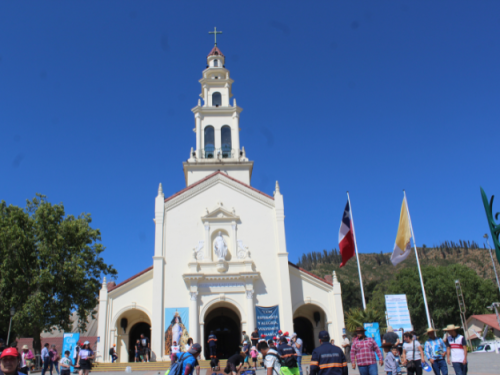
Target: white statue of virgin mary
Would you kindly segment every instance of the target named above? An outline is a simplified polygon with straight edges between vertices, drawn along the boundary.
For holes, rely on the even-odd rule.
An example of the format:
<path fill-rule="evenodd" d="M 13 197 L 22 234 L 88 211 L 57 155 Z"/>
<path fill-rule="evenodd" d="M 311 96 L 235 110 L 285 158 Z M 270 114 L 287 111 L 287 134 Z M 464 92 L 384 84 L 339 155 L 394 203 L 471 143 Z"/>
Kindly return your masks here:
<path fill-rule="evenodd" d="M 220 230 L 215 240 L 215 253 L 217 256 L 219 261 L 220 260 L 225 260 L 228 250 L 227 246 L 222 236 L 222 234 Z"/>

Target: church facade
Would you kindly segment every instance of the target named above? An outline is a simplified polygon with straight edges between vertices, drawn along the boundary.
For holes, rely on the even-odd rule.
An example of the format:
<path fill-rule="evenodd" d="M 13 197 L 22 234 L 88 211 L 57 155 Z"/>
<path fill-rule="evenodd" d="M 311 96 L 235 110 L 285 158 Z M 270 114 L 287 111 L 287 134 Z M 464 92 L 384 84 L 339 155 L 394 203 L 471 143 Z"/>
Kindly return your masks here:
<path fill-rule="evenodd" d="M 225 57 L 216 45 L 207 57 L 207 66 L 201 79 L 201 98 L 192 110 L 194 114 L 196 143 L 183 165 L 186 188 L 166 198 L 160 183 L 155 203 L 155 238 L 153 266 L 117 285 L 108 286 L 104 279 L 99 298 L 98 323 L 98 343 L 99 361 L 110 362 L 109 348 L 116 343 L 120 362 L 133 361 L 135 341 L 143 334 L 150 339 L 152 360 L 168 362 L 172 342 L 183 346 L 189 337 L 203 346 L 203 354 L 207 357 L 207 339 L 209 332 L 214 331 L 218 338 L 218 357 L 227 359 L 238 347 L 243 329 L 249 334 L 257 327 L 268 336 L 272 336 L 278 328 L 291 333 L 295 331 L 304 341 L 305 350 L 310 353 L 317 344 L 317 333 L 325 329 L 336 342 L 340 342 L 344 323 L 341 288 L 334 274 L 328 281 L 306 271 L 289 262 L 285 232 L 284 200 L 277 182 L 272 196 L 253 188 L 251 184 L 253 165 L 240 145 L 239 122 L 242 110 L 232 98 L 232 80 L 225 66 Z"/>

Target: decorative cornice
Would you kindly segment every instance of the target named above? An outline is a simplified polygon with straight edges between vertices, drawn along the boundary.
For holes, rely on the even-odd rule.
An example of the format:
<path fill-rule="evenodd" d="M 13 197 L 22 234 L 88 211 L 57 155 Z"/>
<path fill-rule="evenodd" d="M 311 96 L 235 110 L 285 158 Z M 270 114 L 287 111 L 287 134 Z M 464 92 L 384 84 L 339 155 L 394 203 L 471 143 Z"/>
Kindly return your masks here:
<path fill-rule="evenodd" d="M 183 193 L 173 197 L 165 202 L 165 210 L 167 211 L 185 202 L 203 191 L 220 183 L 239 191 L 247 196 L 252 198 L 271 208 L 274 208 L 274 200 L 264 194 L 252 189 L 251 187 L 247 187 L 243 184 L 228 177 L 221 173 L 216 173 L 210 178 L 183 192 Z"/>

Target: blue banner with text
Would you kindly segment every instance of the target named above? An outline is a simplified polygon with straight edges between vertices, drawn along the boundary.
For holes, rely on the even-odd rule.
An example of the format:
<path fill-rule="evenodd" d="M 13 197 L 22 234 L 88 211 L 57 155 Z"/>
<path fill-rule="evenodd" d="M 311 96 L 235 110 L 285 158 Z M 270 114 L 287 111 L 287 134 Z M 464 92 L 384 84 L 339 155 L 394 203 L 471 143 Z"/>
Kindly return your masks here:
<path fill-rule="evenodd" d="M 259 338 L 262 334 L 266 335 L 266 340 L 271 338 L 277 335 L 280 328 L 279 313 L 279 305 L 268 307 L 255 306 L 257 326 L 259 333 Z"/>

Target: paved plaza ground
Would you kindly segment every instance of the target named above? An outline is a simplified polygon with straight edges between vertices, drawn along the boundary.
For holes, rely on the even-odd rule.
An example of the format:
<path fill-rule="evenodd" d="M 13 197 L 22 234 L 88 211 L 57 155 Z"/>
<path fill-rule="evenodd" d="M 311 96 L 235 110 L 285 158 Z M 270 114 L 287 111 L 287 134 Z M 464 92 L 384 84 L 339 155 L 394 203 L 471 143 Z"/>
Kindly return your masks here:
<path fill-rule="evenodd" d="M 479 354 L 469 354 L 469 368 L 468 375 L 500 375 L 500 354 L 490 353 L 481 353 Z M 143 372 L 137 371 L 132 373 L 132 375 L 161 375 L 165 374 L 157 371 L 151 371 Z M 123 375 L 125 372 L 91 372 L 95 375 Z M 358 375 L 360 371 L 354 370 L 349 365 L 349 374 Z M 309 375 L 309 366 L 304 366 L 304 375 Z M 257 371 L 257 375 L 266 375 L 266 371 L 261 369 Z M 448 374 L 453 375 L 455 374 L 453 369 L 450 365 Z M 379 366 L 379 374 L 382 375 L 384 374 L 383 368 Z M 202 368 L 200 375 L 206 375 L 206 370 Z M 427 374 L 424 370 L 423 374 Z M 433 374 L 432 370 L 429 374 Z M 222 372 L 223 375 L 226 375 Z"/>

